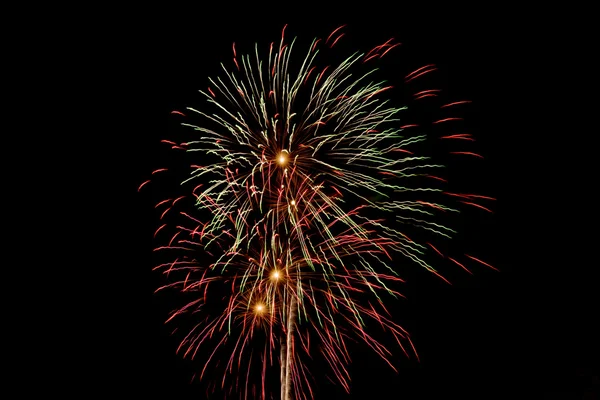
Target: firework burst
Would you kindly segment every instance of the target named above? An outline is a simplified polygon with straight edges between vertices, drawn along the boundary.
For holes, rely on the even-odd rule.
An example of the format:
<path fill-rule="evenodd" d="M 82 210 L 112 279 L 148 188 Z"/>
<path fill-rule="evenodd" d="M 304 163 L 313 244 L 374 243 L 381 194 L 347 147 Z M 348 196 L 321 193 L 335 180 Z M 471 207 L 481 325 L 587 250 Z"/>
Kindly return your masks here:
<path fill-rule="evenodd" d="M 487 210 L 476 201 L 487 197 L 446 192 L 435 171 L 444 167 L 417 153 L 418 145 L 429 137 L 403 121 L 406 107 L 395 107 L 384 96 L 392 87 L 377 78 L 377 69 L 368 67 L 400 44 L 390 40 L 365 53 L 353 53 L 334 66 L 322 66 L 319 61 L 320 52 L 332 49 L 343 35 L 340 27 L 325 40 L 315 39 L 296 60 L 296 41 L 286 44 L 283 31 L 279 44 L 271 43 L 264 60 L 257 44 L 253 55 L 238 55 L 234 43 L 232 69 L 223 66 L 223 74 L 201 92 L 209 105 L 172 112 L 193 135 L 184 143 L 163 141 L 177 151 L 183 150 L 194 159 L 189 176 L 180 181 L 189 190 L 184 195 L 158 202 L 162 223 L 154 235 L 164 241 L 155 251 L 167 253 L 166 260 L 156 267 L 169 276 L 169 283 L 159 289 L 176 289 L 191 299 L 168 319 L 191 313 L 194 321 L 178 349 L 186 356 L 195 357 L 202 347 L 205 365 L 200 377 L 213 365 L 222 367 L 224 377 L 215 384 L 244 398 L 268 398 L 272 367 L 279 368 L 282 399 L 313 398 L 310 373 L 303 360 L 323 356 L 338 382 L 350 392 L 348 340 L 361 339 L 393 368 L 392 351 L 370 334 L 367 325 L 377 324 L 392 336 L 407 356 L 417 356 L 407 331 L 393 321 L 385 306 L 385 296 L 402 296 L 396 289 L 403 260 L 422 266 L 445 280 L 427 260 L 428 255 L 443 256 L 432 243 L 414 241 L 405 233 L 411 229 L 442 238 L 450 238 L 455 231 L 441 223 L 440 214 L 459 213 L 457 208 L 446 204 L 450 198 Z M 405 76 L 408 83 L 436 69 L 428 65 Z M 443 135 L 442 140 L 472 141 L 470 134 Z M 416 92 L 415 100 L 438 96 L 436 89 Z M 460 119 L 448 116 L 434 122 L 445 125 Z M 465 101 L 443 104 L 442 109 L 454 109 Z M 460 155 L 479 155 L 470 151 L 455 151 Z M 448 258 L 465 270 L 464 262 Z M 468 260 L 488 265 L 471 255 Z"/>

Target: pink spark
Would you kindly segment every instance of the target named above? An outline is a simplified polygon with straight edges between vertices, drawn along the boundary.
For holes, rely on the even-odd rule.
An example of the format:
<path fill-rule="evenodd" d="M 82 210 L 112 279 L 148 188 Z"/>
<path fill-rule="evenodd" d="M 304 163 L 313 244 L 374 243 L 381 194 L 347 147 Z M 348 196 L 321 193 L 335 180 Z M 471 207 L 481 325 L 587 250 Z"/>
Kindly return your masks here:
<path fill-rule="evenodd" d="M 142 188 L 144 186 L 152 180 L 148 180 L 144 182 L 138 187 L 138 193 Z"/>

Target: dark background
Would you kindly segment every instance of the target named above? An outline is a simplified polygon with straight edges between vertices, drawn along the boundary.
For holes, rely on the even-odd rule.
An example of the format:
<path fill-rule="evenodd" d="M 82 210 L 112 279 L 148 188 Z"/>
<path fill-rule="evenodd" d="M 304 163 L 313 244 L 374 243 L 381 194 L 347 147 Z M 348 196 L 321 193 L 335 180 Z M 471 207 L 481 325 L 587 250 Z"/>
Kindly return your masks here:
<path fill-rule="evenodd" d="M 162 324 L 170 309 L 153 294 L 158 279 L 152 272 L 152 235 L 156 223 L 150 199 L 134 193 L 153 169 L 163 167 L 156 142 L 168 137 L 172 121 L 170 112 L 197 100 L 196 90 L 207 88 L 207 76 L 214 76 L 221 62 L 230 63 L 232 42 L 251 52 L 254 42 L 265 45 L 279 38 L 282 27 L 288 22 L 287 37 L 300 36 L 306 39 L 326 35 L 341 24 L 348 23 L 346 45 L 365 51 L 393 36 L 402 44 L 389 63 L 438 64 L 438 78 L 453 97 L 473 100 L 469 116 L 484 162 L 456 166 L 469 174 L 464 182 L 473 182 L 473 191 L 497 197 L 493 216 L 470 211 L 464 228 L 467 247 L 502 271 L 474 268 L 472 277 L 455 266 L 444 265 L 454 286 L 445 285 L 416 267 L 405 275 L 408 280 L 402 291 L 408 296 L 394 307 L 400 322 L 411 334 L 422 361 L 406 360 L 398 353 L 399 375 L 367 351 L 355 354 L 352 366 L 353 390 L 350 396 L 324 381 L 319 398 L 378 399 L 489 398 L 594 399 L 598 391 L 598 331 L 594 309 L 599 302 L 592 269 L 598 265 L 585 255 L 591 240 L 580 211 L 588 206 L 585 199 L 570 203 L 584 178 L 566 171 L 581 160 L 572 150 L 581 144 L 581 132 L 558 121 L 572 98 L 563 92 L 566 80 L 556 63 L 565 63 L 574 51 L 555 25 L 534 25 L 530 16 L 517 17 L 510 13 L 475 13 L 478 17 L 458 13 L 436 20 L 409 14 L 387 22 L 370 18 L 334 21 L 325 18 L 294 21 L 271 17 L 230 19 L 204 13 L 196 19 L 182 10 L 174 17 L 158 17 L 132 28 L 127 40 L 129 68 L 140 87 L 129 101 L 135 106 L 135 151 L 131 186 L 135 240 L 133 265 L 136 285 L 142 293 L 130 322 L 123 327 L 122 362 L 116 361 L 119 380 L 130 385 L 133 393 L 174 398 L 204 398 L 203 392 L 188 382 L 201 362 L 189 363 L 174 354 L 178 342 L 168 335 L 171 329 Z M 145 324 L 139 317 L 149 313 Z"/>

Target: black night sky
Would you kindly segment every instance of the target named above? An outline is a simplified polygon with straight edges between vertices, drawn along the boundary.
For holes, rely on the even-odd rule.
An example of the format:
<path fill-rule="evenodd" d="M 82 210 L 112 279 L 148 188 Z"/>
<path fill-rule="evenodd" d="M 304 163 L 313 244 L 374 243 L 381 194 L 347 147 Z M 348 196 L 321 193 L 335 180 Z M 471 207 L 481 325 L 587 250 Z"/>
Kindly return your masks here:
<path fill-rule="evenodd" d="M 482 399 L 530 398 L 537 399 L 595 399 L 599 381 L 597 339 L 600 335 L 592 313 L 598 298 L 590 269 L 598 265 L 585 260 L 575 248 L 590 241 L 570 223 L 575 216 L 557 212 L 570 190 L 551 183 L 560 167 L 548 164 L 549 136 L 557 126 L 546 126 L 542 101 L 552 77 L 546 70 L 551 63 L 543 29 L 534 29 L 524 20 L 506 15 L 470 17 L 466 14 L 434 20 L 411 15 L 380 21 L 373 17 L 349 20 L 260 18 L 250 17 L 231 20 L 223 16 L 204 13 L 195 18 L 182 11 L 175 16 L 154 19 L 139 25 L 128 38 L 131 44 L 132 73 L 142 73 L 141 88 L 130 100 L 136 110 L 134 130 L 137 151 L 130 191 L 134 198 L 135 238 L 134 278 L 142 297 L 136 300 L 136 315 L 149 315 L 145 325 L 131 327 L 131 352 L 123 350 L 125 380 L 151 398 L 206 399 L 200 385 L 190 383 L 193 373 L 202 366 L 201 358 L 191 363 L 174 354 L 178 341 L 169 335 L 172 328 L 163 324 L 170 310 L 163 297 L 152 294 L 160 278 L 153 272 L 152 235 L 157 225 L 151 199 L 136 189 L 165 159 L 158 143 L 176 125 L 170 112 L 192 103 L 203 104 L 197 90 L 206 88 L 209 76 L 215 76 L 221 62 L 230 63 L 232 41 L 241 49 L 252 52 L 255 41 L 264 46 L 278 39 L 284 24 L 288 24 L 287 37 L 298 36 L 307 40 L 326 35 L 341 24 L 348 24 L 345 49 L 368 50 L 392 37 L 403 44 L 389 56 L 386 73 L 432 63 L 438 66 L 435 79 L 452 98 L 472 100 L 467 116 L 480 153 L 486 159 L 453 166 L 461 173 L 457 183 L 468 185 L 473 191 L 497 198 L 491 214 L 468 209 L 457 246 L 469 248 L 501 271 L 473 267 L 474 276 L 449 263 L 440 268 L 454 284 L 449 286 L 416 266 L 407 266 L 401 276 L 408 281 L 401 288 L 407 299 L 391 300 L 398 320 L 411 334 L 421 361 L 409 360 L 398 352 L 399 375 L 390 369 L 366 348 L 353 352 L 351 396 L 324 380 L 316 385 L 319 399 L 435 399 L 439 398 Z"/>

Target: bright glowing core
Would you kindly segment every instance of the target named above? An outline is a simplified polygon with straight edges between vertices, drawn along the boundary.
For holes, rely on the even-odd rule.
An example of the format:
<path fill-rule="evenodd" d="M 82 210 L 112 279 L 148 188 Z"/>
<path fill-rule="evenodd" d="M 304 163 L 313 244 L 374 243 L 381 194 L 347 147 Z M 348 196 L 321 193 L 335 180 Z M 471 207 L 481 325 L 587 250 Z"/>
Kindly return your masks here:
<path fill-rule="evenodd" d="M 287 159 L 288 159 L 286 154 L 282 152 L 278 157 L 278 163 L 281 165 L 285 165 L 287 163 Z"/>
<path fill-rule="evenodd" d="M 276 280 L 280 279 L 281 275 L 281 273 L 277 270 L 276 270 L 272 272 L 271 277 Z"/>
<path fill-rule="evenodd" d="M 259 304 L 256 305 L 255 308 L 256 313 L 262 314 L 265 310 L 265 306 L 264 305 L 259 303 Z"/>

